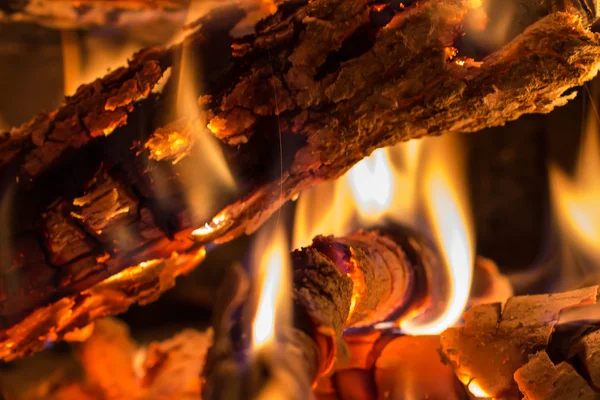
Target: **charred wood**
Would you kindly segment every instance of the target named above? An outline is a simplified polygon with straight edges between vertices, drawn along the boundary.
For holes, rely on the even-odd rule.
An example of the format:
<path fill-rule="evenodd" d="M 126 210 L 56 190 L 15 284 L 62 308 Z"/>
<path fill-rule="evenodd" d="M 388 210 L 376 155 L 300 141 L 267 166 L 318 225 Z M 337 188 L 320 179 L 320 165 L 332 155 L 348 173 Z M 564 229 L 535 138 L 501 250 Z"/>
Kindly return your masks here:
<path fill-rule="evenodd" d="M 575 96 L 567 90 L 595 76 L 600 58 L 600 37 L 588 31 L 578 14 L 555 12 L 532 25 L 512 42 L 479 62 L 456 55 L 453 46 L 465 15 L 476 3 L 465 0 L 429 0 L 401 9 L 361 0 L 286 1 L 276 14 L 258 24 L 255 35 L 233 40 L 228 33 L 244 15 L 241 9 L 213 12 L 200 22 L 198 31 L 173 48 L 149 48 L 135 55 L 129 65 L 81 88 L 57 111 L 41 114 L 29 123 L 0 136 L 0 173 L 4 197 L 2 206 L 13 210 L 14 220 L 8 226 L 9 240 L 3 242 L 1 323 L 14 332 L 33 329 L 23 321 L 33 311 L 76 296 L 122 270 L 147 259 L 160 259 L 193 247 L 189 233 L 211 217 L 197 218 L 184 197 L 188 186 L 179 179 L 177 169 L 187 162 L 193 166 L 198 158 L 188 149 L 201 143 L 173 147 L 167 156 L 157 153 L 157 144 L 175 134 L 182 144 L 204 134 L 214 134 L 240 182 L 238 200 L 225 208 L 195 236 L 198 242 L 225 241 L 254 230 L 283 203 L 304 189 L 325 180 L 335 179 L 376 148 L 419 137 L 459 131 L 468 133 L 507 122 L 527 113 L 546 113 Z M 184 47 L 203 63 L 197 117 L 174 115 L 171 109 L 177 94 L 176 82 L 169 82 L 161 95 L 151 92 L 167 69 L 172 69 L 172 76 L 179 76 L 177 62 Z M 26 260 L 26 255 L 45 254 L 44 262 Z M 6 357 L 22 354 L 6 346 Z M 283 175 L 271 168 L 282 160 Z M 384 21 L 375 17 L 384 11 L 392 18 Z M 57 328 L 47 323 L 44 332 Z"/>

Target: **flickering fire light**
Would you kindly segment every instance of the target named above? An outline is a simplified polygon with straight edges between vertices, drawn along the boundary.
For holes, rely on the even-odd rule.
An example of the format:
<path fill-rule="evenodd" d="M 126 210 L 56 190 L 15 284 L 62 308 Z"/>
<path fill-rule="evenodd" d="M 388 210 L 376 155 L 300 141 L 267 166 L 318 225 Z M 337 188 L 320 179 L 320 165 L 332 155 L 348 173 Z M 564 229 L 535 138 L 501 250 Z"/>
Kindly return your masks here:
<path fill-rule="evenodd" d="M 579 258 L 588 258 L 588 262 L 578 262 L 572 259 L 565 259 L 560 271 L 562 284 L 559 289 L 567 288 L 578 283 L 590 275 L 597 271 L 597 266 L 600 261 L 600 212 L 598 208 L 598 199 L 600 195 L 600 184 L 597 177 L 600 172 L 600 160 L 599 156 L 600 142 L 600 119 L 596 102 L 600 92 L 596 84 L 590 90 L 590 100 L 587 106 L 587 118 L 583 122 L 579 150 L 574 175 L 570 176 L 556 164 L 549 165 L 549 177 L 552 199 L 553 213 L 559 233 L 561 244 Z"/>
<path fill-rule="evenodd" d="M 463 157 L 459 137 L 444 137 L 403 143 L 390 149 L 380 149 L 354 166 L 343 178 L 303 193 L 298 200 L 295 224 L 295 245 L 307 244 L 312 235 L 321 234 L 342 235 L 358 227 L 377 226 L 386 223 L 408 226 L 418 231 L 430 231 L 435 243 L 441 250 L 445 266 L 440 271 L 428 272 L 429 285 L 436 288 L 427 311 L 420 309 L 412 320 L 404 320 L 400 326 L 405 332 L 413 334 L 432 334 L 439 333 L 459 320 L 468 299 L 472 276 L 474 246 L 472 242 L 473 230 L 470 223 L 468 203 L 464 187 Z M 426 204 L 426 214 L 417 209 L 417 204 Z M 357 286 L 355 298 L 360 287 L 360 274 L 355 275 Z M 379 324 L 385 328 L 389 324 Z"/>
<path fill-rule="evenodd" d="M 289 253 L 286 249 L 287 242 L 282 227 L 278 225 L 274 228 L 267 227 L 259 232 L 254 249 L 253 264 L 255 292 L 258 299 L 255 316 L 252 325 L 252 351 L 259 351 L 267 347 L 277 347 L 278 333 L 287 330 L 290 323 L 291 301 L 291 280 L 289 260 Z M 269 351 L 277 351 L 275 348 Z"/>
<path fill-rule="evenodd" d="M 138 141 L 127 137 L 114 159 L 127 153 L 127 162 L 112 159 L 91 179 L 70 187 L 63 199 L 66 209 L 36 203 L 34 223 L 63 228 L 56 234 L 45 227 L 32 233 L 32 242 L 53 241 L 34 247 L 41 253 L 24 276 L 32 279 L 32 314 L 26 319 L 27 306 L 2 316 L 1 320 L 22 318 L 18 328 L 6 330 L 0 353 L 5 358 L 35 350 L 34 341 L 83 340 L 91 334 L 93 318 L 153 300 L 180 274 L 187 273 L 206 255 L 201 245 L 223 242 L 257 229 L 283 202 L 319 181 L 337 176 L 366 153 L 373 152 L 325 190 L 298 199 L 294 240 L 299 248 L 290 255 L 282 224 L 259 232 L 249 266 L 253 286 L 238 322 L 245 332 L 237 339 L 221 334 L 213 350 L 227 362 L 209 371 L 251 390 L 248 398 L 307 398 L 311 381 L 324 377 L 344 362 L 343 335 L 402 331 L 411 335 L 436 334 L 459 323 L 468 302 L 473 278 L 474 240 L 463 182 L 463 157 L 452 142 L 453 138 L 415 141 L 388 149 L 372 149 L 392 142 L 450 131 L 479 129 L 519 117 L 521 102 L 543 112 L 568 99 L 564 90 L 590 77 L 594 57 L 580 56 L 580 47 L 593 48 L 597 38 L 583 25 L 582 2 L 574 2 L 577 15 L 557 14 L 494 59 L 477 62 L 461 54 L 453 42 L 471 8 L 471 28 L 484 32 L 488 22 L 480 0 L 435 2 L 411 3 L 404 15 L 405 3 L 360 2 L 337 5 L 334 13 L 320 2 L 289 2 L 279 14 L 255 27 L 258 34 L 229 42 L 232 36 L 247 34 L 241 14 L 246 11 L 246 22 L 276 12 L 279 0 L 241 1 L 240 16 L 215 37 L 227 38 L 223 69 L 196 61 L 191 47 L 205 39 L 202 34 L 171 49 L 150 49 L 117 75 L 83 88 L 84 96 L 68 98 L 68 105 L 0 138 L 0 146 L 9 143 L 8 161 L 13 162 L 13 136 L 27 143 L 16 142 L 18 157 L 33 161 L 26 173 L 36 195 L 39 181 L 65 167 L 66 153 L 85 158 L 90 137 L 98 138 L 91 153 L 104 151 L 103 144 L 137 128 L 134 121 L 146 100 L 158 109 L 173 98 L 175 118 L 159 114 L 142 127 L 154 129 Z M 593 200 L 597 194 L 591 178 L 600 167 L 588 153 L 581 156 L 577 179 L 571 182 L 555 170 L 550 173 L 560 222 L 592 254 L 599 250 Z M 551 94 L 539 93 L 538 74 L 524 74 L 525 83 L 510 88 L 525 99 L 501 110 L 499 99 L 507 94 L 501 85 L 525 69 L 514 58 L 530 51 L 545 63 L 548 53 L 562 46 L 570 50 L 568 62 L 556 63 L 559 77 L 573 65 L 582 70 L 562 80 L 544 82 Z M 219 197 L 238 188 L 222 150 L 226 148 L 227 160 L 252 156 L 253 140 L 267 142 L 270 157 L 280 150 L 280 180 L 271 180 L 267 165 L 248 165 L 251 184 L 240 185 L 244 195 L 204 225 L 217 211 Z M 62 35 L 65 64 L 65 92 L 72 94 L 85 73 L 77 34 L 66 32 Z M 370 71 L 358 69 L 369 55 L 385 65 L 390 51 L 409 55 L 398 71 L 383 67 L 391 87 L 382 87 Z M 493 304 L 466 315 L 465 326 L 449 332 L 468 332 L 474 322 L 490 321 L 492 345 L 500 325 L 500 309 Z M 460 376 L 465 387 L 476 397 L 490 397 L 492 383 L 470 370 Z M 426 45 L 390 40 L 405 23 L 410 32 L 427 31 Z M 360 76 L 372 91 L 364 99 L 346 91 L 347 76 Z M 568 307 L 595 300 L 597 289 L 560 297 Z M 64 248 L 65 231 L 83 252 L 61 259 L 53 248 Z M 430 57 L 433 80 L 421 79 L 418 60 L 430 53 L 440 57 Z M 473 87 L 471 82 L 488 81 L 497 65 L 502 65 L 500 85 Z M 323 54 L 312 54 L 303 39 L 323 35 Z M 412 369 L 404 377 L 404 397 L 418 396 Z M 458 118 L 463 98 L 477 105 L 472 123 L 469 115 Z M 164 98 L 157 81 L 168 70 L 174 74 Z M 391 14 L 391 24 L 370 21 L 373 13 Z M 153 365 L 134 367 L 137 379 L 145 379 Z M 405 70 L 414 72 L 425 90 L 405 79 Z M 357 114 L 361 129 L 337 117 Z M 5 194 L 0 205 L 0 214 L 10 218 L 5 202 L 13 199 Z M 191 1 L 186 22 L 191 23 L 199 3 Z M 71 143 L 62 140 L 79 128 L 81 138 Z M 273 84 L 273 99 L 262 92 L 265 81 Z M 430 117 L 427 103 L 435 104 L 432 115 L 446 115 L 447 121 Z M 209 69 L 207 83 L 199 79 L 200 65 Z M 306 140 L 288 144 L 289 130 Z M 536 48 L 538 36 L 551 37 L 546 44 Z M 0 248 L 12 248 L 0 231 Z M 595 136 L 583 149 L 598 147 Z M 357 44 L 361 54 L 344 54 Z M 386 116 L 405 114 L 401 117 L 389 124 Z M 368 111 L 345 105 L 361 102 Z M 588 19 L 596 18 L 596 10 L 586 10 Z M 35 270 L 43 263 L 48 277 Z M 308 65 L 312 58 L 324 60 L 318 65 Z M 230 134 L 232 121 L 240 135 Z M 482 90 L 482 97 L 464 95 Z M 502 114 L 487 121 L 484 114 Z M 506 383 L 515 389 L 511 373 Z M 363 134 L 354 141 L 350 131 Z M 454 347 L 444 349 L 456 357 Z M 506 322 L 515 322 L 507 311 Z M 49 213 L 58 221 L 47 222 Z M 37 278 L 48 280 L 44 288 Z M 265 137 L 253 135 L 264 129 Z M 323 122 L 311 114 L 322 114 Z"/>

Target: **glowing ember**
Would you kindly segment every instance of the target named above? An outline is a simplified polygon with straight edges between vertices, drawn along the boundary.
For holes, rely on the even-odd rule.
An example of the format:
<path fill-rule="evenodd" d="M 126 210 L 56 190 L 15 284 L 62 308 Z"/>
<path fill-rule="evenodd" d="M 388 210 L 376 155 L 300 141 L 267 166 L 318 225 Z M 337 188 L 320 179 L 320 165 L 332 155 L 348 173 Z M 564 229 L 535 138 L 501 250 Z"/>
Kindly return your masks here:
<path fill-rule="evenodd" d="M 166 127 L 157 129 L 148 141 L 143 145 L 149 152 L 149 158 L 159 161 L 164 159 L 172 161 L 173 164 L 176 164 L 184 158 L 189 155 L 195 136 L 202 126 L 195 121 L 185 119 L 171 124 Z"/>
<path fill-rule="evenodd" d="M 279 330 L 290 322 L 291 299 L 289 295 L 291 291 L 291 279 L 289 257 L 284 231 L 281 226 L 272 227 L 268 225 L 259 232 L 258 237 L 253 247 L 253 267 L 255 279 L 255 292 L 258 298 L 257 306 L 252 328 L 253 349 L 257 350 L 273 344 Z"/>
<path fill-rule="evenodd" d="M 78 328 L 70 332 L 64 334 L 63 340 L 70 342 L 83 342 L 87 340 L 92 334 L 94 330 L 94 324 L 93 322 L 82 328 Z"/>
<path fill-rule="evenodd" d="M 351 302 L 350 307 L 350 311 L 348 315 L 347 322 L 351 320 L 355 310 L 357 303 L 360 298 L 364 293 L 365 289 L 365 283 L 363 274 L 361 270 L 355 265 L 354 265 L 356 258 L 354 254 L 354 249 L 351 248 L 351 260 L 352 262 L 351 269 L 346 275 L 351 278 L 353 283 L 352 292 Z"/>
<path fill-rule="evenodd" d="M 224 227 L 228 226 L 231 222 L 228 216 L 224 213 L 220 213 L 212 219 L 211 223 L 206 223 L 204 226 L 197 229 L 192 232 L 192 235 L 200 239 L 209 236 L 213 234 Z"/>

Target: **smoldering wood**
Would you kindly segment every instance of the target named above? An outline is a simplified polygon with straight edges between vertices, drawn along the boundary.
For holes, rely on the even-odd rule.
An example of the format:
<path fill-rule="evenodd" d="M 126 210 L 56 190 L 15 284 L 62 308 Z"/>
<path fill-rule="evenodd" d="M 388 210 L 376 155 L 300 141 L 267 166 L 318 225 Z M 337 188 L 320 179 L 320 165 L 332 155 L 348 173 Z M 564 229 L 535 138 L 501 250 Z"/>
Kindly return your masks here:
<path fill-rule="evenodd" d="M 335 179 L 376 148 L 419 137 L 459 131 L 468 133 L 507 122 L 527 113 L 547 113 L 575 95 L 566 90 L 594 77 L 600 57 L 600 38 L 586 29 L 578 15 L 555 12 L 530 26 L 521 36 L 479 62 L 455 56 L 451 46 L 472 3 L 466 0 L 430 0 L 402 9 L 361 0 L 285 1 L 276 14 L 257 25 L 257 34 L 234 40 L 227 34 L 245 14 L 236 7 L 212 12 L 198 24 L 200 28 L 182 44 L 167 48 L 149 48 L 135 55 L 127 66 L 83 87 L 57 111 L 40 114 L 29 123 L 1 135 L 0 148 L 3 206 L 13 211 L 2 248 L 2 303 L 0 312 L 2 326 L 32 330 L 22 320 L 37 308 L 80 294 L 127 267 L 148 259 L 158 259 L 193 248 L 189 233 L 211 218 L 199 219 L 186 202 L 187 181 L 182 181 L 179 168 L 193 166 L 201 156 L 193 156 L 194 137 L 214 134 L 239 182 L 236 197 L 196 238 L 197 242 L 225 241 L 254 230 L 283 203 L 304 189 L 324 180 Z M 202 63 L 197 117 L 176 115 L 172 110 L 177 94 L 177 79 L 170 80 L 161 94 L 151 92 L 167 69 L 177 77 L 183 47 Z M 184 144 L 159 155 L 160 139 L 170 136 Z M 105 230 L 85 220 L 86 208 L 106 221 Z M 283 174 L 272 170 L 282 157 Z"/>

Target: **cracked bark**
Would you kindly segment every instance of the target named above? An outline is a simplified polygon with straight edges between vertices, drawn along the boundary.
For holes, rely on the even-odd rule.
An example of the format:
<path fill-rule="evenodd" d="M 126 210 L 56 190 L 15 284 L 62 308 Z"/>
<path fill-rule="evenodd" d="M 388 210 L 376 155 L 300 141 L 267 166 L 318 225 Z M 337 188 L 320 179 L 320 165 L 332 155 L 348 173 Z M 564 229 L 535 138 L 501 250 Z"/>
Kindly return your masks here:
<path fill-rule="evenodd" d="M 0 135 L 0 180 L 3 194 L 1 250 L 0 336 L 4 357 L 15 356 L 10 334 L 34 329 L 23 320 L 42 307 L 73 300 L 131 265 L 199 248 L 191 239 L 190 231 L 203 225 L 217 210 L 191 207 L 187 195 L 197 180 L 198 162 L 206 157 L 204 135 L 215 135 L 239 185 L 234 198 L 195 238 L 199 244 L 226 240 L 255 231 L 279 206 L 302 190 L 325 180 L 335 179 L 376 148 L 419 137 L 454 132 L 470 132 L 502 124 L 527 113 L 546 113 L 575 96 L 567 90 L 595 76 L 600 60 L 600 37 L 587 30 L 577 14 L 555 12 L 533 24 L 519 37 L 479 62 L 456 56 L 452 46 L 472 0 L 429 0 L 401 10 L 363 0 L 284 1 L 277 13 L 256 25 L 257 34 L 234 40 L 227 34 L 245 13 L 234 7 L 214 11 L 197 24 L 201 27 L 178 46 L 146 49 L 134 56 L 128 65 L 80 89 L 57 111 L 40 114 L 29 123 Z M 174 113 L 183 49 L 200 63 L 201 76 L 196 77 L 198 105 L 194 116 Z M 161 94 L 151 92 L 168 69 L 172 75 Z M 170 136 L 178 144 L 164 147 L 170 152 L 156 153 Z M 203 169 L 202 181 L 215 182 L 215 174 Z M 196 170 L 195 179 L 184 180 L 184 168 Z M 45 334 L 58 326 L 45 321 Z M 85 218 L 104 220 L 100 225 Z M 283 175 L 278 176 L 281 156 Z"/>

